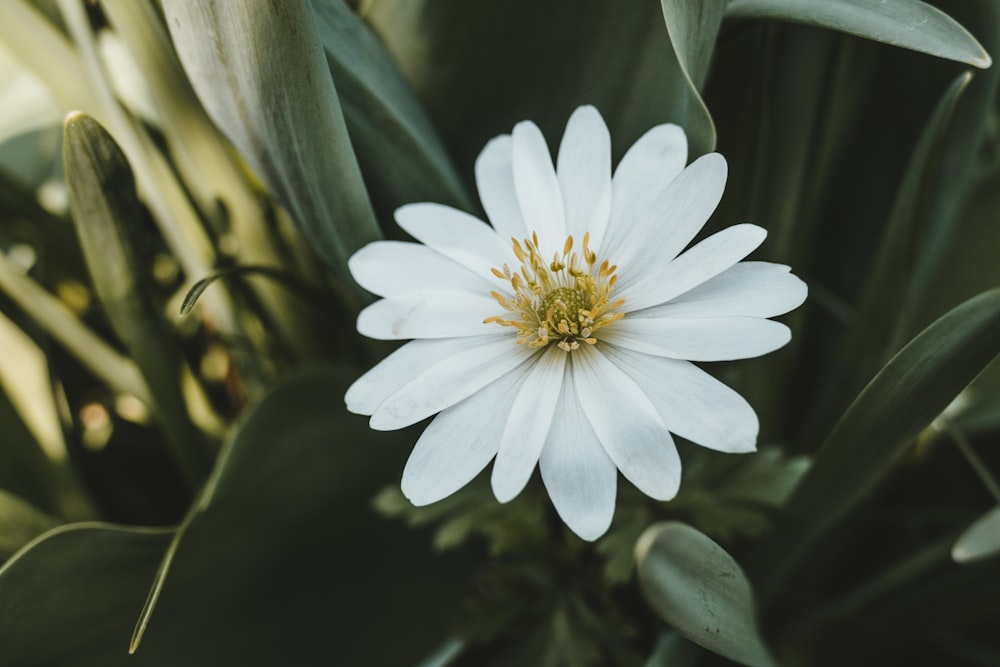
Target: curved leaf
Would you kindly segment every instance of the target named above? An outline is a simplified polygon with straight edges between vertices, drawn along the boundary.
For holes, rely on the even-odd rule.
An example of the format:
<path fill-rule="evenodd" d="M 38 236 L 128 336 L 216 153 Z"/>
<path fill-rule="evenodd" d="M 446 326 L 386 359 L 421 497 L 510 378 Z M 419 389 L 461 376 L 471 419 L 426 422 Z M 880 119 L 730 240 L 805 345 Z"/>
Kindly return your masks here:
<path fill-rule="evenodd" d="M 991 65 L 991 57 L 973 36 L 956 21 L 935 7 L 919 0 L 883 0 L 876 2 L 868 0 L 731 0 L 726 17 L 786 20 L 840 31 L 876 41 L 964 63 L 985 69 Z"/>
<path fill-rule="evenodd" d="M 714 150 L 716 142 L 716 131 L 712 117 L 699 93 L 703 85 L 727 4 L 727 0 L 710 0 L 706 2 L 693 2 L 682 0 L 661 0 L 661 7 L 673 52 L 686 87 L 681 97 L 686 98 L 686 109 L 683 119 L 678 121 L 685 129 L 692 147 L 692 155 L 696 156 Z"/>
<path fill-rule="evenodd" d="M 692 527 L 678 522 L 662 522 L 649 527 L 636 543 L 639 582 L 643 592 L 653 609 L 682 635 L 701 646 L 746 665 L 774 665 L 758 629 L 751 586 L 740 566 L 722 547 Z"/>
<path fill-rule="evenodd" d="M 995 507 L 979 518 L 964 531 L 954 544 L 952 551 L 952 558 L 960 564 L 990 557 L 1000 553 L 1000 507 Z"/>
<path fill-rule="evenodd" d="M 821 446 L 809 471 L 788 502 L 779 531 L 758 553 L 761 570 L 760 590 L 765 597 L 777 591 L 820 538 L 840 519 L 870 493 L 919 433 L 939 415 L 955 397 L 1000 351 L 1000 287 L 983 293 L 963 303 L 933 323 L 891 359 L 868 384 L 847 410 Z"/>
<path fill-rule="evenodd" d="M 128 656 L 129 635 L 173 532 L 78 524 L 47 533 L 19 553 L 0 573 L 0 665 L 73 665 L 77 667 L 165 667 L 181 664 L 253 666 L 331 664 L 414 664 L 444 638 L 447 621 L 458 608 L 471 558 L 462 554 L 428 555 L 425 535 L 393 523 L 376 521 L 369 504 L 374 491 L 397 476 L 408 450 L 391 436 L 372 435 L 364 418 L 346 414 L 340 400 L 354 374 L 340 370 L 318 368 L 280 384 L 245 417 L 222 457 L 203 502 L 194 508 L 140 650 Z M 375 601 L 395 599 L 402 589 L 414 600 L 435 600 L 415 613 L 413 605 L 384 605 Z M 393 628 L 392 641 L 385 641 L 385 628 Z"/>
<path fill-rule="evenodd" d="M 127 635 L 120 626 L 123 618 L 136 610 L 155 568 L 157 559 L 169 541 L 172 530 L 129 528 L 95 523 L 59 527 L 43 535 L 0 568 L 0 664 L 15 666 L 46 664 L 69 664 L 87 666 L 111 665 L 112 656 L 125 654 Z M 94 638 L 113 636 L 117 632 L 121 639 L 116 645 L 95 653 Z"/>
<path fill-rule="evenodd" d="M 341 278 L 353 285 L 345 261 L 355 250 L 381 236 L 357 163 L 309 4 L 304 0 L 276 3 L 260 0 L 224 4 L 206 0 L 166 0 L 163 5 L 172 39 L 193 87 L 211 117 L 290 212 L 316 250 Z"/>
<path fill-rule="evenodd" d="M 361 168 L 380 213 L 387 215 L 403 204 L 419 201 L 432 201 L 470 210 L 473 205 L 439 137 L 413 93 L 382 44 L 342 0 L 311 0 L 320 36 L 343 109 L 346 122 Z"/>

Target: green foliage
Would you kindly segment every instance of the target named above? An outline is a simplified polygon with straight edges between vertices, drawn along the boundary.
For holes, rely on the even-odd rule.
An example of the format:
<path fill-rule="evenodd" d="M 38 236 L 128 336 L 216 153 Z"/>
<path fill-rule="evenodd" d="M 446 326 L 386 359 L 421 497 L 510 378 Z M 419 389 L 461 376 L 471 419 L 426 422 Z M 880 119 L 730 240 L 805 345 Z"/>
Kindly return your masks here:
<path fill-rule="evenodd" d="M 224 2 L 201 0 L 5 0 L 0 31 L 0 537 L 0 665 L 403 664 L 439 667 L 742 664 L 818 665 L 997 664 L 996 601 L 999 596 L 996 438 L 1000 430 L 1000 232 L 998 108 L 1000 7 L 994 0 L 747 0 L 645 3 L 430 0 L 312 0 Z M 354 285 L 345 261 L 357 248 L 386 236 L 403 238 L 390 216 L 403 203 L 435 200 L 477 214 L 473 162 L 487 140 L 531 118 L 553 146 L 573 108 L 594 103 L 609 124 L 615 161 L 648 128 L 670 121 L 685 126 L 692 158 L 717 148 L 730 164 L 726 196 L 704 232 L 745 219 L 767 228 L 770 237 L 754 257 L 786 263 L 810 285 L 808 304 L 787 317 L 793 344 L 763 359 L 707 367 L 749 399 L 760 420 L 759 452 L 736 457 L 680 443 L 684 480 L 673 502 L 653 501 L 622 480 L 612 527 L 592 545 L 565 529 L 537 477 L 509 504 L 496 502 L 486 474 L 437 504 L 414 508 L 396 482 L 418 431 L 380 434 L 342 407 L 347 386 L 391 350 L 356 334 L 355 316 L 368 295 Z"/>
<path fill-rule="evenodd" d="M 676 522 L 653 524 L 640 538 L 636 545 L 640 586 L 654 610 L 689 640 L 738 662 L 756 667 L 774 665 L 757 626 L 751 585 L 740 567 L 724 549 L 692 527 Z"/>

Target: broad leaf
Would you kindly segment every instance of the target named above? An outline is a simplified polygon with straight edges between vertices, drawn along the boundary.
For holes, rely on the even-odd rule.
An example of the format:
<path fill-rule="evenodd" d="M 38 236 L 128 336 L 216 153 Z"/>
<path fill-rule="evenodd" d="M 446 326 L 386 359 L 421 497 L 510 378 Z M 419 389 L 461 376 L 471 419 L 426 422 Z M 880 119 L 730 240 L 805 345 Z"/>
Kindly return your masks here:
<path fill-rule="evenodd" d="M 728 17 L 786 20 L 841 31 L 877 41 L 984 68 L 990 67 L 991 57 L 968 31 L 947 15 L 933 6 L 919 0 L 882 0 L 876 3 L 869 0 L 731 0 L 727 12 Z"/>
<path fill-rule="evenodd" d="M 751 585 L 735 560 L 719 545 L 692 527 L 678 522 L 665 522 L 650 526 L 635 545 L 640 586 L 646 598 L 657 613 L 686 638 L 710 650 L 747 665 L 760 666 L 774 665 L 758 629 Z"/>
<path fill-rule="evenodd" d="M 289 208 L 296 222 L 314 245 L 317 252 L 342 279 L 350 281 L 346 259 L 364 244 L 381 237 L 359 169 L 310 6 L 305 0 L 275 3 L 258 0 L 234 3 L 220 3 L 207 0 L 167 0 L 163 5 L 172 39 L 189 78 L 206 110 L 277 197 Z"/>
<path fill-rule="evenodd" d="M 76 524 L 50 532 L 19 553 L 0 574 L 0 664 L 13 666 L 70 664 L 82 667 L 139 667 L 193 664 L 264 666 L 284 664 L 415 664 L 444 639 L 448 618 L 455 614 L 467 584 L 459 574 L 472 566 L 462 554 L 428 555 L 426 536 L 390 522 L 380 522 L 368 505 L 375 489 L 396 477 L 407 452 L 390 436 L 371 436 L 366 419 L 345 414 L 341 398 L 354 373 L 316 369 L 280 384 L 245 417 L 222 457 L 203 503 L 194 508 L 143 641 L 135 654 L 128 656 L 129 636 L 173 531 Z M 411 600 L 434 600 L 426 606 L 384 605 L 377 601 L 394 599 L 404 589 Z M 385 628 L 393 628 L 392 641 L 385 641 Z"/>

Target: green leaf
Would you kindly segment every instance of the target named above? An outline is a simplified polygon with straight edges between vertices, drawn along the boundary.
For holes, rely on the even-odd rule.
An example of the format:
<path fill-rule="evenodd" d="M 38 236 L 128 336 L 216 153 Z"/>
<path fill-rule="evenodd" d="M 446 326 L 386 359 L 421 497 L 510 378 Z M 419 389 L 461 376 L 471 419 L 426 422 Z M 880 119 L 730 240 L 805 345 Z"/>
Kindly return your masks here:
<path fill-rule="evenodd" d="M 347 414 L 340 405 L 351 374 L 342 370 L 318 368 L 279 384 L 246 415 L 225 450 L 202 502 L 194 508 L 142 644 L 135 655 L 128 656 L 129 636 L 173 532 L 78 525 L 50 532 L 22 551 L 0 575 L 0 664 L 14 666 L 70 664 L 81 667 L 123 667 L 189 664 L 258 666 L 328 664 L 415 664 L 445 638 L 446 625 L 459 607 L 473 563 L 468 555 L 429 556 L 426 535 L 377 518 L 368 508 L 373 491 L 397 476 L 408 451 L 397 435 L 370 432 L 365 418 Z M 427 605 L 384 605 L 377 601 L 395 599 L 401 589 Z M 386 628 L 392 628 L 392 641 L 386 641 Z"/>
<path fill-rule="evenodd" d="M 876 3 L 868 0 L 731 0 L 726 17 L 786 20 L 840 31 L 876 41 L 917 51 L 987 69 L 992 62 L 990 56 L 969 32 L 946 14 L 929 4 L 916 0 L 882 0 Z"/>
<path fill-rule="evenodd" d="M 720 546 L 694 528 L 678 522 L 664 522 L 652 525 L 636 543 L 636 553 L 640 586 L 647 600 L 656 612 L 684 637 L 710 650 L 741 663 L 754 666 L 774 665 L 760 634 L 757 623 L 751 585 L 735 560 Z"/>
<path fill-rule="evenodd" d="M 0 489 L 0 559 L 7 559 L 26 544 L 46 531 L 55 527 L 59 524 L 57 520 L 34 507 L 17 496 Z"/>
<path fill-rule="evenodd" d="M 847 410 L 822 444 L 809 471 L 789 501 L 778 532 L 758 553 L 762 571 L 759 587 L 765 597 L 779 590 L 810 550 L 842 517 L 864 499 L 890 470 L 896 460 L 917 437 L 1000 351 L 1000 287 L 981 294 L 960 305 L 933 323 L 891 359 L 868 384 Z"/>
<path fill-rule="evenodd" d="M 972 78 L 971 73 L 965 72 L 957 77 L 942 95 L 924 128 L 910 158 L 871 269 L 857 311 L 852 318 L 830 380 L 823 385 L 820 399 L 815 403 L 818 414 L 811 419 L 827 428 L 846 402 L 862 385 L 898 348 L 892 349 L 894 334 L 898 326 L 898 316 L 919 265 L 920 250 L 928 245 L 920 238 L 927 228 L 928 194 L 935 192 L 933 187 L 955 107 Z"/>
<path fill-rule="evenodd" d="M 973 522 L 960 536 L 956 541 L 952 550 L 952 558 L 959 563 L 964 563 L 991 557 L 1000 553 L 1000 507 L 995 507 Z"/>
<path fill-rule="evenodd" d="M 474 206 L 437 134 L 415 96 L 382 44 L 342 0 L 311 0 L 320 36 L 343 109 L 348 129 L 373 200 L 381 215 L 390 215 L 395 208 L 409 202 L 428 201 L 442 203 L 468 210 Z"/>
<path fill-rule="evenodd" d="M 113 665 L 113 656 L 124 656 L 127 636 L 120 627 L 122 618 L 134 612 L 155 568 L 156 559 L 168 542 L 172 530 L 127 528 L 103 524 L 73 524 L 50 531 L 23 550 L 0 569 L 0 663 L 13 666 L 69 664 L 84 666 Z M 113 636 L 117 632 L 121 639 L 115 646 L 95 651 L 95 638 Z"/>
<path fill-rule="evenodd" d="M 643 667 L 694 667 L 697 656 L 697 649 L 689 642 L 675 632 L 668 632 L 661 635 L 653 652 Z"/>
<path fill-rule="evenodd" d="M 346 262 L 351 253 L 381 236 L 350 140 L 312 12 L 306 2 L 273 3 L 262 0 L 234 3 L 219 3 L 206 0 L 166 0 L 163 7 L 174 44 L 194 89 L 211 117 L 290 212 L 316 250 L 342 280 L 351 281 Z"/>
<path fill-rule="evenodd" d="M 683 0 L 661 0 L 661 7 L 677 67 L 686 85 L 684 91 L 677 91 L 679 100 L 675 105 L 685 105 L 677 122 L 684 127 L 695 156 L 714 150 L 716 142 L 716 131 L 711 115 L 699 93 L 704 84 L 712 54 L 727 4 L 727 0 L 710 0 L 706 2 L 690 2 Z"/>
<path fill-rule="evenodd" d="M 111 137 L 95 120 L 81 113 L 68 115 L 64 125 L 63 162 L 74 222 L 95 290 L 114 329 L 139 367 L 149 387 L 153 402 L 149 407 L 157 417 L 181 470 L 193 488 L 204 478 L 211 466 L 212 455 L 204 438 L 191 421 L 180 386 L 181 371 L 184 365 L 177 338 L 157 306 L 156 288 L 148 271 L 149 260 L 139 250 L 143 211 L 136 194 L 133 175 L 125 156 Z"/>

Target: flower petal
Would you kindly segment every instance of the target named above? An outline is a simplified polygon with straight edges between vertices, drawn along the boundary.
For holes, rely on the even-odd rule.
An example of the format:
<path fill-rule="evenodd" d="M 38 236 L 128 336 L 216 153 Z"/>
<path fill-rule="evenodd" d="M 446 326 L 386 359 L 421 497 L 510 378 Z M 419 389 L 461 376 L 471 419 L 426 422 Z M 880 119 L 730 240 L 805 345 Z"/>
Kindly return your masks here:
<path fill-rule="evenodd" d="M 484 319 L 504 312 L 495 300 L 487 295 L 448 290 L 434 290 L 417 292 L 379 300 L 362 310 L 357 319 L 357 331 L 370 338 L 382 340 L 395 340 L 417 338 L 447 338 L 496 334 L 497 325 L 484 323 Z"/>
<path fill-rule="evenodd" d="M 496 137 L 488 142 L 477 158 L 475 165 L 475 177 L 481 202 L 489 220 L 501 238 L 507 243 L 512 237 L 520 240 L 528 236 L 529 232 L 525 225 L 514 184 L 511 135 L 505 134 Z"/>
<path fill-rule="evenodd" d="M 750 358 L 762 355 L 780 348 L 790 340 L 791 334 L 787 326 L 771 320 L 747 317 L 688 318 L 663 317 L 659 318 L 626 318 L 601 331 L 602 338 L 613 345 L 650 355 L 697 361 L 723 361 Z"/>
<path fill-rule="evenodd" d="M 676 176 L 682 172 L 687 161 L 688 146 L 683 129 L 673 124 L 663 124 L 650 129 L 631 146 L 615 170 L 613 178 L 613 194 L 609 228 L 604 240 L 606 247 L 616 247 L 631 230 L 633 220 L 629 217 L 635 210 L 644 210 Z M 604 250 L 600 240 L 591 235 L 592 247 Z"/>
<path fill-rule="evenodd" d="M 475 273 L 421 244 L 396 241 L 377 241 L 364 246 L 350 258 L 348 264 L 352 275 L 359 285 L 370 292 L 383 297 L 398 296 L 423 290 L 449 288 L 486 295 L 494 288 L 493 284 L 481 276 L 481 272 Z"/>
<path fill-rule="evenodd" d="M 567 368 L 554 418 L 539 461 L 541 477 L 556 510 L 568 527 L 582 539 L 593 541 L 606 532 L 613 518 L 616 497 L 617 471 L 586 418 L 579 402 Z"/>
<path fill-rule="evenodd" d="M 755 451 L 759 422 L 753 409 L 741 395 L 690 362 L 642 354 L 608 345 L 601 349 L 607 357 L 633 380 L 652 402 L 667 428 L 673 433 L 713 450 L 729 453 L 743 453 Z"/>
<path fill-rule="evenodd" d="M 548 436 L 563 381 L 567 354 L 554 346 L 549 346 L 526 374 L 526 379 L 512 405 L 504 427 L 501 442 L 492 473 L 492 488 L 499 502 L 507 502 L 519 494 L 529 480 Z"/>
<path fill-rule="evenodd" d="M 415 340 L 400 347 L 355 381 L 348 389 L 345 395 L 346 408 L 354 414 L 371 415 L 384 400 L 417 377 L 427 369 L 459 353 L 480 347 L 483 343 L 477 338 Z M 499 331 L 496 338 L 509 339 L 509 333 Z"/>
<path fill-rule="evenodd" d="M 727 171 L 726 161 L 720 154 L 712 153 L 699 158 L 657 192 L 657 196 L 638 198 L 633 202 L 625 202 L 620 220 L 613 220 L 609 233 L 613 232 L 615 236 L 602 246 L 602 255 L 618 265 L 619 284 L 625 285 L 645 277 L 659 266 L 673 260 L 690 242 L 709 218 L 720 200 L 725 186 Z M 626 228 L 615 230 L 615 225 Z"/>
<path fill-rule="evenodd" d="M 672 439 L 656 409 L 642 390 L 620 369 L 610 361 L 595 347 L 589 347 L 574 352 L 570 364 L 572 378 L 582 410 L 605 450 L 625 477 L 644 493 L 658 500 L 669 500 L 676 495 L 680 482 L 680 460 Z"/>
<path fill-rule="evenodd" d="M 607 229 L 611 206 L 611 139 L 607 127 L 598 111 L 592 105 L 578 107 L 570 117 L 560 145 L 557 161 L 557 174 L 562 194 L 567 234 L 572 235 L 577 242 L 582 242 L 584 233 L 590 232 L 590 246 L 595 248 Z"/>
<path fill-rule="evenodd" d="M 764 262 L 747 261 L 738 263 L 700 285 L 661 305 L 630 313 L 628 317 L 712 317 L 743 316 L 767 318 L 784 314 L 796 308 L 804 302 L 808 292 L 806 284 L 791 272 L 788 266 Z"/>
<path fill-rule="evenodd" d="M 408 204 L 396 210 L 394 215 L 399 227 L 427 246 L 494 284 L 509 288 L 506 281 L 496 278 L 489 269 L 514 260 L 513 250 L 491 227 L 468 213 L 443 205 L 431 203 Z"/>
<path fill-rule="evenodd" d="M 703 240 L 673 260 L 660 265 L 649 265 L 646 273 L 624 282 L 620 281 L 621 288 L 615 296 L 624 300 L 627 312 L 661 304 L 697 286 L 734 265 L 760 245 L 766 237 L 767 232 L 763 228 L 750 224 L 739 224 L 727 228 Z"/>
<path fill-rule="evenodd" d="M 467 484 L 486 466 L 497 451 L 504 422 L 524 377 L 517 373 L 509 373 L 439 414 L 428 426 L 418 440 L 404 468 L 401 485 L 404 495 L 416 506 L 426 505 L 447 497 Z"/>
<path fill-rule="evenodd" d="M 543 251 L 549 253 L 562 248 L 566 235 L 562 195 L 546 142 L 541 132 L 535 124 L 529 121 L 522 121 L 515 126 L 512 133 L 513 180 L 525 225 L 529 232 L 537 232 Z"/>
<path fill-rule="evenodd" d="M 392 430 L 406 427 L 453 405 L 488 385 L 527 360 L 536 351 L 524 345 L 517 345 L 510 334 L 461 339 L 450 339 L 453 343 L 454 353 L 423 371 L 392 394 L 375 410 L 370 421 L 371 428 L 378 430 Z M 456 340 L 476 341 L 463 348 L 454 344 Z"/>

